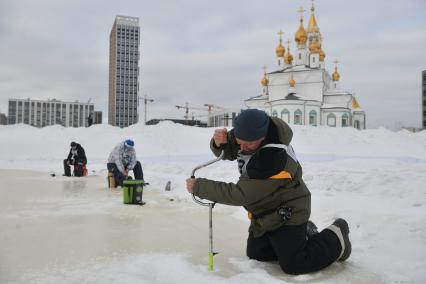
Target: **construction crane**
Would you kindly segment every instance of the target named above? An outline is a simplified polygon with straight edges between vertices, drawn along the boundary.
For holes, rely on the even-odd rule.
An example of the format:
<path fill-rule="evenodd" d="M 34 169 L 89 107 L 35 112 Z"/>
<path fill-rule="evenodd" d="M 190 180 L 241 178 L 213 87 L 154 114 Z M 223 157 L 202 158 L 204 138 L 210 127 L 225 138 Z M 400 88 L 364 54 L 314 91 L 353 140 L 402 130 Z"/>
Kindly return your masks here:
<path fill-rule="evenodd" d="M 147 118 L 147 103 L 150 102 L 150 103 L 154 102 L 154 100 L 150 98 L 147 97 L 147 94 L 145 94 L 144 97 L 138 98 L 139 100 L 143 100 L 144 102 L 144 123 L 146 126 Z"/>
<path fill-rule="evenodd" d="M 184 115 L 185 120 L 188 120 L 189 116 L 189 110 L 194 110 L 209 111 L 206 108 L 196 107 L 189 106 L 189 103 L 187 102 L 186 101 L 185 106 L 176 105 L 176 108 L 179 109 L 185 109 L 185 117 Z"/>
<path fill-rule="evenodd" d="M 205 105 L 208 109 L 208 113 L 211 114 L 213 108 L 220 109 L 224 110 L 226 108 L 212 104 L 206 104 L 208 103 L 204 104 L 204 107 Z"/>
<path fill-rule="evenodd" d="M 204 104 L 204 106 L 208 107 L 208 115 L 209 113 L 208 121 L 208 125 L 211 126 L 215 126 L 216 124 L 215 122 L 218 118 L 224 121 L 224 126 L 228 126 L 230 119 L 232 123 L 232 117 L 229 116 L 229 113 L 233 111 L 232 110 L 228 108 L 212 104 Z M 213 113 L 213 109 L 217 110 L 215 111 L 217 112 Z"/>

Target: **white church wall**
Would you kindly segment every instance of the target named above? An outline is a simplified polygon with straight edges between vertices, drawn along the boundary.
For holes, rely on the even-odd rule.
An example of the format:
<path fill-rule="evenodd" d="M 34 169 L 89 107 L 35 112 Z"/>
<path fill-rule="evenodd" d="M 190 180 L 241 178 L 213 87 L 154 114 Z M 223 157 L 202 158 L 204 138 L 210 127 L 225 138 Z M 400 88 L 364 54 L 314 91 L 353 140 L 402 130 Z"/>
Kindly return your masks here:
<path fill-rule="evenodd" d="M 317 82 L 319 83 L 314 83 L 296 84 L 294 89 L 296 94 L 300 95 L 309 100 L 315 100 L 322 101 L 322 92 L 323 86 L 321 82 Z M 290 86 L 287 82 L 286 84 L 270 86 L 269 91 L 270 96 L 270 100 L 273 101 L 283 99 L 288 95 Z"/>
<path fill-rule="evenodd" d="M 330 104 L 339 105 L 343 106 L 348 107 L 352 99 L 352 96 L 353 95 L 345 93 L 347 94 L 343 94 L 325 95 L 324 98 L 324 104 Z"/>
<path fill-rule="evenodd" d="M 295 64 L 298 65 L 306 65 L 307 63 L 307 47 L 305 46 L 299 46 L 297 50 L 296 49 L 295 60 Z"/>
<path fill-rule="evenodd" d="M 313 71 L 311 70 L 306 72 L 295 72 L 294 76 L 296 83 L 295 87 L 296 89 L 296 93 L 301 96 L 307 99 L 312 100 L 323 101 L 323 90 L 324 84 L 322 80 L 322 72 L 319 70 Z"/>
<path fill-rule="evenodd" d="M 293 78 L 296 82 L 295 89 L 296 93 L 303 97 L 307 99 L 312 100 L 323 101 L 323 93 L 324 83 L 322 79 L 323 75 L 322 70 L 310 70 L 308 71 L 301 71 L 293 72 Z M 273 101 L 283 99 L 288 95 L 289 87 L 288 81 L 291 79 L 292 73 L 289 72 L 285 73 L 277 73 L 269 75 L 269 90 L 270 100 Z"/>
<path fill-rule="evenodd" d="M 281 85 L 271 85 L 273 84 L 269 85 L 269 100 L 272 101 L 283 99 L 288 94 L 284 92 L 284 87 Z"/>
<path fill-rule="evenodd" d="M 319 54 L 310 54 L 309 57 L 309 66 L 312 68 L 318 68 L 320 67 Z"/>
<path fill-rule="evenodd" d="M 323 71 L 322 75 L 325 86 L 325 89 L 331 89 L 334 85 L 332 84 L 333 82 L 329 72 L 325 69 L 323 69 Z"/>
<path fill-rule="evenodd" d="M 270 116 L 272 116 L 272 109 L 271 104 L 267 103 L 264 105 L 264 106 L 263 110 Z"/>

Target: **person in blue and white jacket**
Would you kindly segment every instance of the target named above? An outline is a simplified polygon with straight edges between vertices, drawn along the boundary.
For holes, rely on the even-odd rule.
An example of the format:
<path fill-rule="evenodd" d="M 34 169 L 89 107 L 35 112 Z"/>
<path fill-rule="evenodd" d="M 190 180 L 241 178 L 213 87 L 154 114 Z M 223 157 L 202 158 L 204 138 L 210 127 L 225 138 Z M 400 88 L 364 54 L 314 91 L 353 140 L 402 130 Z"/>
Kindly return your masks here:
<path fill-rule="evenodd" d="M 134 147 L 134 140 L 127 139 L 116 146 L 114 148 L 110 154 L 107 165 L 108 170 L 113 173 L 116 180 L 116 185 L 123 186 L 123 181 L 129 177 L 129 171 L 133 171 L 134 178 L 138 180 L 143 180 L 143 174 L 142 167 L 140 163 L 136 158 L 136 153 Z"/>

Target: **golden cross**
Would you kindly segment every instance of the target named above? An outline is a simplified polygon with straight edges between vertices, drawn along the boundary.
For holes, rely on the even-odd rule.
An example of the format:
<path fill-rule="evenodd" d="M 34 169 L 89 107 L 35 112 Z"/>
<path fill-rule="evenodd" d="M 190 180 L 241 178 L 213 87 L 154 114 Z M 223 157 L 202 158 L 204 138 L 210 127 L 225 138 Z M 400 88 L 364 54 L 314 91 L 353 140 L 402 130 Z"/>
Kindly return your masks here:
<path fill-rule="evenodd" d="M 289 38 L 287 41 L 288 47 L 289 48 L 291 42 Z"/>
<path fill-rule="evenodd" d="M 284 34 L 281 29 L 278 33 L 278 34 L 280 37 L 280 42 L 282 39 L 282 35 Z"/>
<path fill-rule="evenodd" d="M 312 13 L 315 11 L 314 2 L 314 0 L 312 0 L 312 5 L 311 9 Z"/>
<path fill-rule="evenodd" d="M 332 62 L 335 63 L 335 67 L 337 68 L 337 64 L 340 63 L 339 60 L 336 59 Z"/>

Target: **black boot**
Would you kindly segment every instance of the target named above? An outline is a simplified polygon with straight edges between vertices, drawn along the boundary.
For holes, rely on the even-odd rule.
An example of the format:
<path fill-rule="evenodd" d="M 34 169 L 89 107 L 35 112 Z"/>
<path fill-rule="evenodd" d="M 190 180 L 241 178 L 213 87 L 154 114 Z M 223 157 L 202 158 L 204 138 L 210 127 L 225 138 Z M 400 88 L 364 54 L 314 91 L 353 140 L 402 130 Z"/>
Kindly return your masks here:
<path fill-rule="evenodd" d="M 71 176 L 71 172 L 70 165 L 68 165 L 68 161 L 66 158 L 63 163 L 64 167 L 64 176 Z"/>
<path fill-rule="evenodd" d="M 351 243 L 349 239 L 349 228 L 348 223 L 343 219 L 338 217 L 328 229 L 332 230 L 338 237 L 340 241 L 342 249 L 342 251 L 339 258 L 338 257 L 338 261 L 344 261 L 349 258 L 349 257 L 351 253 Z M 334 228 L 337 228 L 337 231 L 334 230 Z"/>

